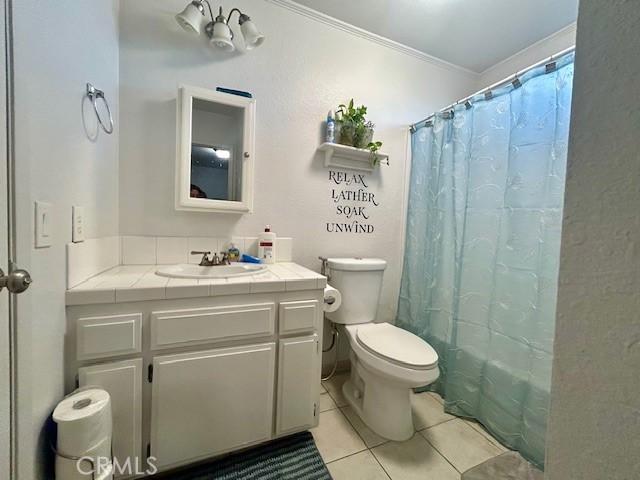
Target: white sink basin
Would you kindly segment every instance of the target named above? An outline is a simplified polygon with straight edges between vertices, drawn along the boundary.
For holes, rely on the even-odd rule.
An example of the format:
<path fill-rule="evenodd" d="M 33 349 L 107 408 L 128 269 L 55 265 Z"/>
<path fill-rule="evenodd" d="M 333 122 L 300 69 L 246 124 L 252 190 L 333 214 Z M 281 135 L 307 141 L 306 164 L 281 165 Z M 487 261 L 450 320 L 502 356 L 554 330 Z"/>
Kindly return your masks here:
<path fill-rule="evenodd" d="M 238 277 L 262 273 L 266 271 L 267 267 L 262 264 L 255 264 L 237 263 L 237 264 L 218 266 L 203 266 L 188 264 L 181 264 L 162 267 L 156 271 L 156 275 L 172 278 L 203 279 L 208 278 L 223 278 Z"/>

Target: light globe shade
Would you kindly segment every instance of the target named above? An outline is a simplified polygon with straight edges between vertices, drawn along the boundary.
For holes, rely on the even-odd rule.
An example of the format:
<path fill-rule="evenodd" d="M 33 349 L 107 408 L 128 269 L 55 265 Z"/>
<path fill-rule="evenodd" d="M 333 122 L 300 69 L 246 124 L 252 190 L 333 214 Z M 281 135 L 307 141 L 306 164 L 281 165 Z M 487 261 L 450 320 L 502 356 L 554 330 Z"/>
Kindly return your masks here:
<path fill-rule="evenodd" d="M 213 28 L 210 43 L 218 48 L 228 52 L 231 52 L 235 50 L 235 47 L 232 41 L 233 37 L 233 33 L 227 24 L 223 22 L 217 21 L 213 24 Z"/>
<path fill-rule="evenodd" d="M 264 41 L 264 36 L 257 28 L 254 23 L 250 20 L 245 20 L 241 25 L 241 32 L 244 38 L 245 44 L 245 48 L 249 50 L 253 49 L 261 45 Z"/>
<path fill-rule="evenodd" d="M 203 22 L 203 13 L 199 7 L 193 3 L 189 3 L 182 12 L 176 15 L 176 20 L 183 29 L 189 33 L 200 34 L 202 22 Z"/>

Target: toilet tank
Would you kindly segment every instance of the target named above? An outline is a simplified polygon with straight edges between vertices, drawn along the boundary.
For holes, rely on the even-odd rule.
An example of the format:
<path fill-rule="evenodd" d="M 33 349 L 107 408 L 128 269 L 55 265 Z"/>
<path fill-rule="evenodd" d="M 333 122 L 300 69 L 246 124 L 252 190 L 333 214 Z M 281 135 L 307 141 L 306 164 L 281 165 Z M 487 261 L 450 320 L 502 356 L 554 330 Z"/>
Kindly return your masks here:
<path fill-rule="evenodd" d="M 327 262 L 329 278 L 329 284 L 341 292 L 342 303 L 336 312 L 326 313 L 327 319 L 340 324 L 355 324 L 373 322 L 376 316 L 382 284 L 383 276 L 386 265 L 386 260 L 368 258 L 329 258 Z"/>

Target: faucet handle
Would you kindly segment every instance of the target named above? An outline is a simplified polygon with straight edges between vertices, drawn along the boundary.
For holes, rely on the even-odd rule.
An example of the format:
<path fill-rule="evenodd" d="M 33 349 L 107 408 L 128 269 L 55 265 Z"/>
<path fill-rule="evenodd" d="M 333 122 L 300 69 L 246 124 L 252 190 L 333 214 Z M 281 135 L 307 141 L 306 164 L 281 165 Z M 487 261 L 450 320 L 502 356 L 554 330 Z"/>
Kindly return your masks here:
<path fill-rule="evenodd" d="M 200 262 L 200 266 L 204 266 L 209 262 L 208 257 L 208 255 L 212 252 L 208 251 L 191 251 L 191 255 L 202 255 L 202 258 Z"/>

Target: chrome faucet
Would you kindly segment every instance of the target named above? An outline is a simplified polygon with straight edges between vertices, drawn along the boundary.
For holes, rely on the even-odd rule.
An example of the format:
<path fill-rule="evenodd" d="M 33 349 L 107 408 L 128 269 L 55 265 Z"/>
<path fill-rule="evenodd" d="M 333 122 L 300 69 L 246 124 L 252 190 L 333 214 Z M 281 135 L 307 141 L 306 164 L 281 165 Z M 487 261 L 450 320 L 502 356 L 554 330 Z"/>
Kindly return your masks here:
<path fill-rule="evenodd" d="M 213 260 L 209 260 L 208 255 L 212 252 L 208 251 L 191 251 L 192 256 L 193 255 L 203 255 L 203 256 L 199 264 L 201 266 L 212 266 L 213 264 Z"/>
<path fill-rule="evenodd" d="M 208 256 L 212 253 L 209 251 L 191 251 L 191 255 L 203 255 L 203 256 L 199 264 L 201 266 L 216 266 L 229 265 L 228 255 L 226 252 L 222 252 L 222 259 L 218 256 L 217 252 L 214 252 L 213 256 L 210 260 Z"/>

